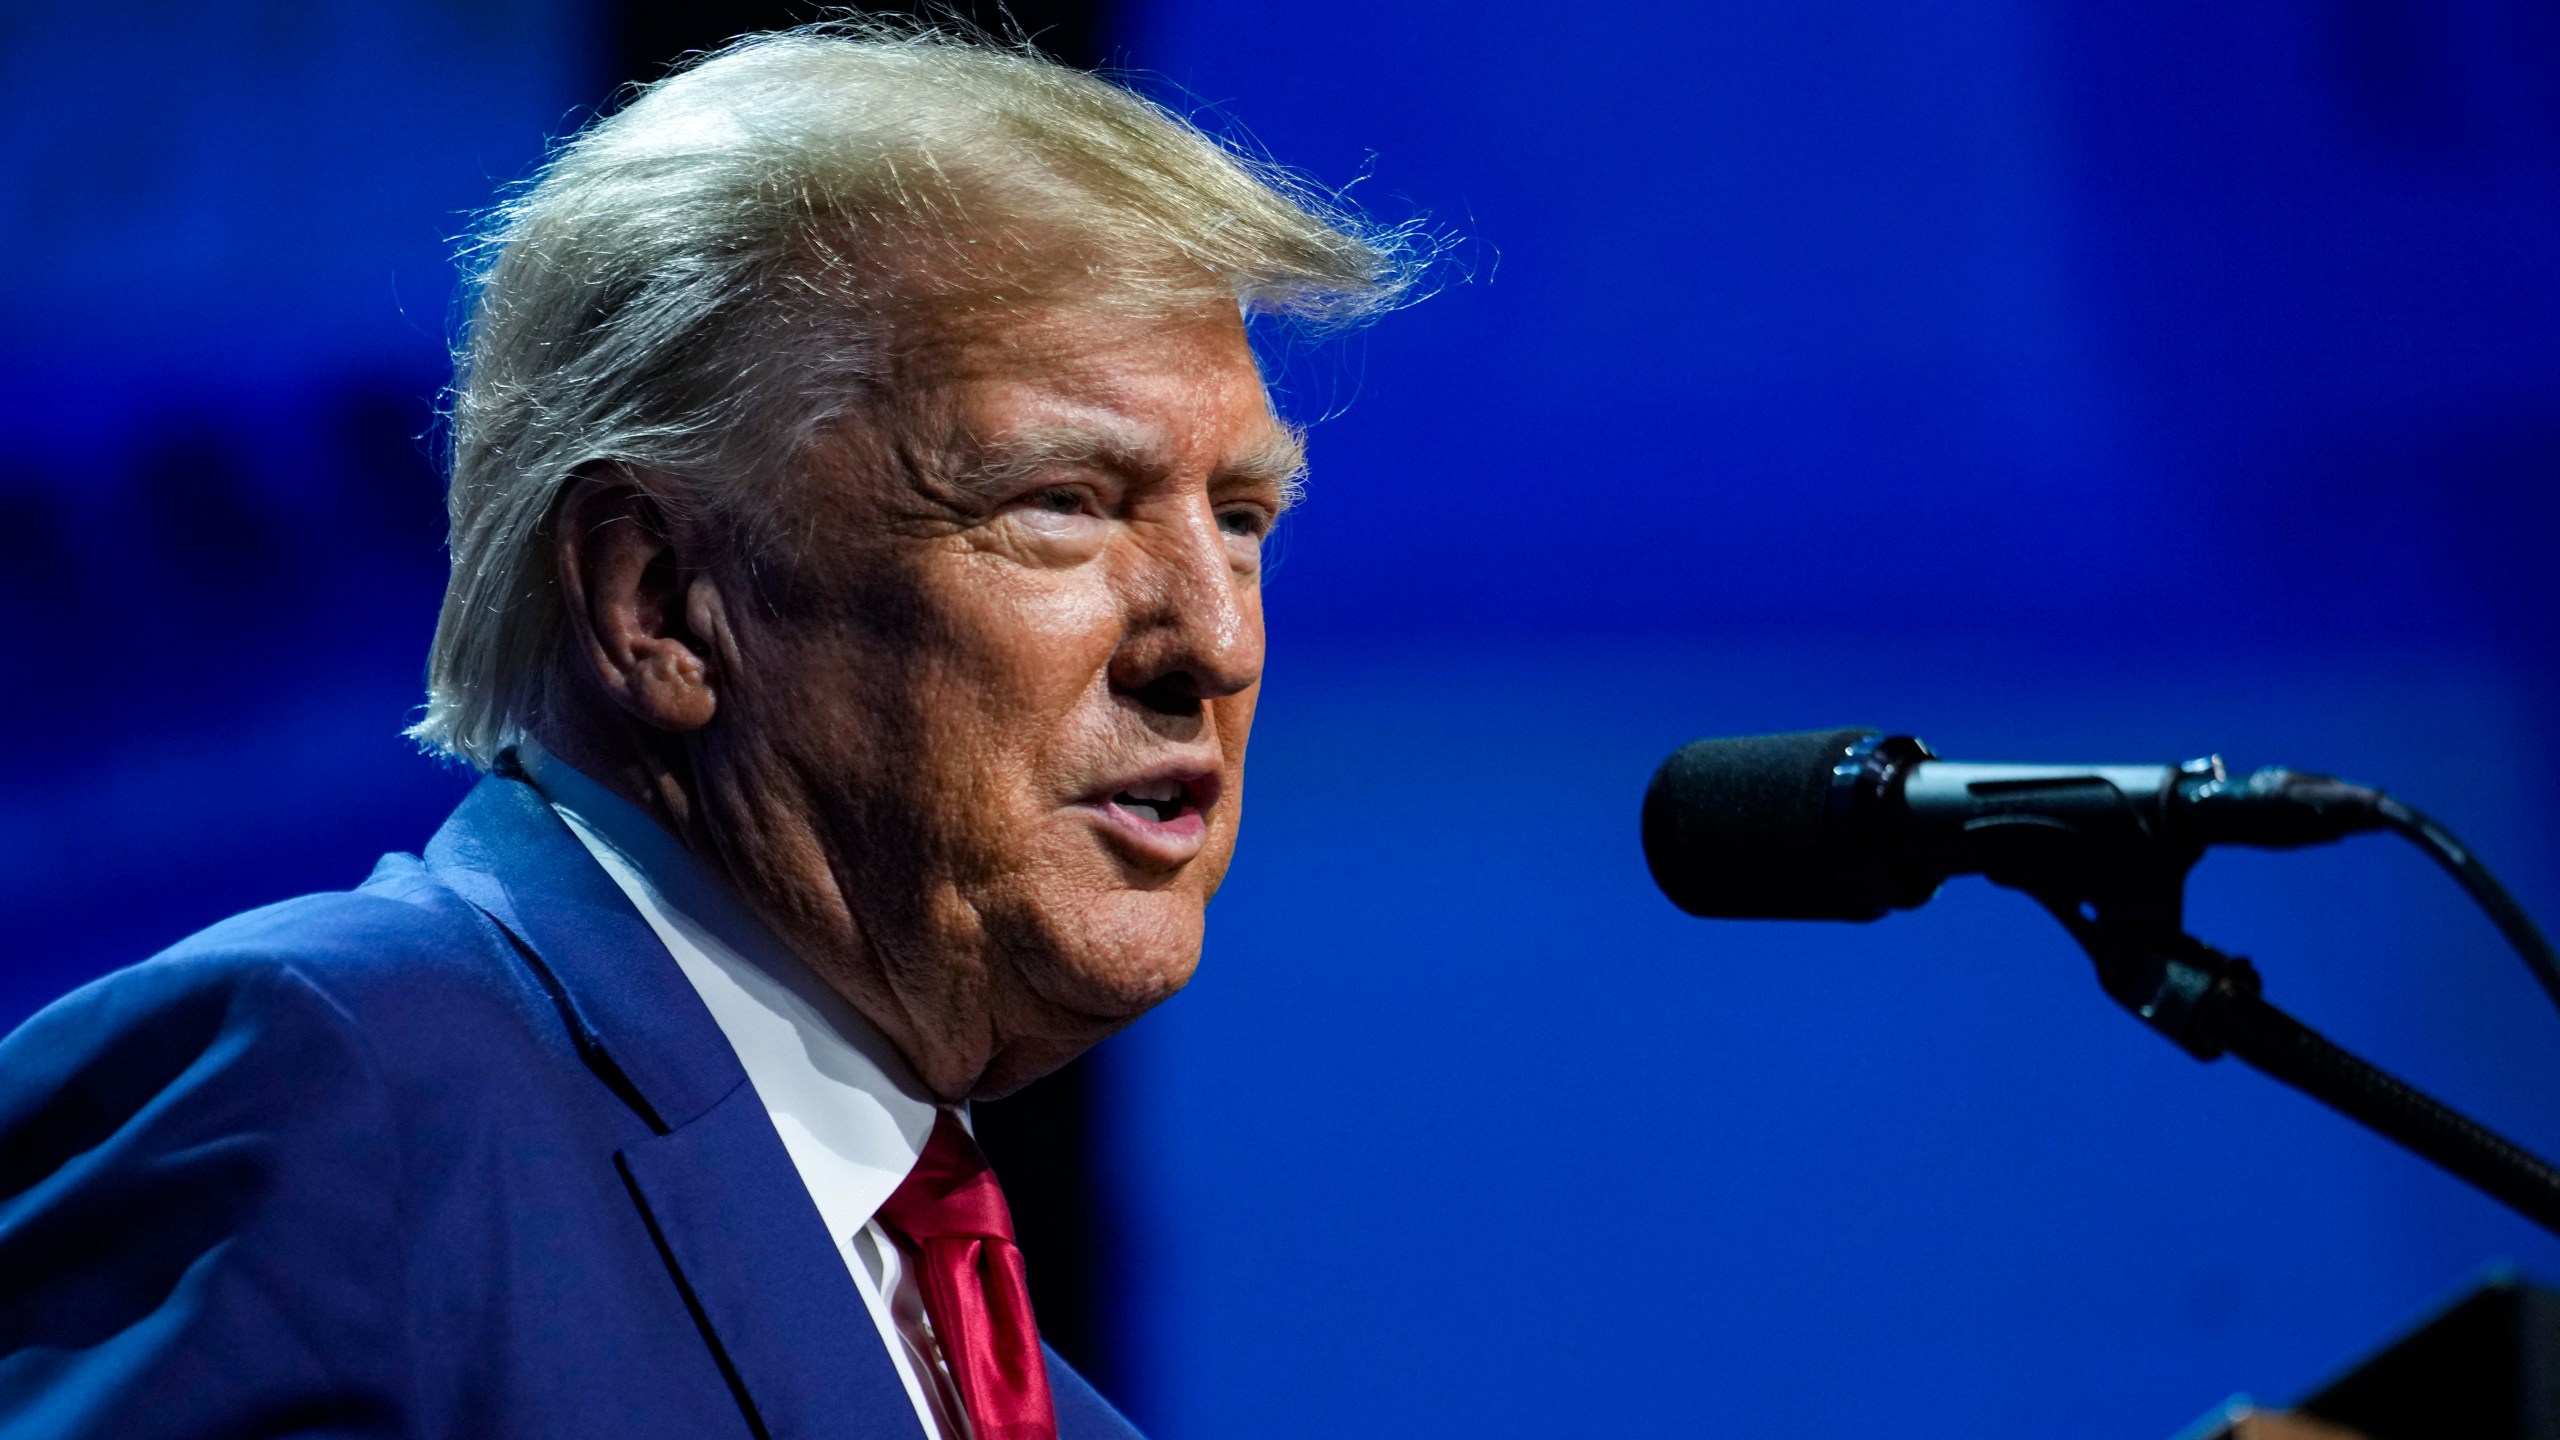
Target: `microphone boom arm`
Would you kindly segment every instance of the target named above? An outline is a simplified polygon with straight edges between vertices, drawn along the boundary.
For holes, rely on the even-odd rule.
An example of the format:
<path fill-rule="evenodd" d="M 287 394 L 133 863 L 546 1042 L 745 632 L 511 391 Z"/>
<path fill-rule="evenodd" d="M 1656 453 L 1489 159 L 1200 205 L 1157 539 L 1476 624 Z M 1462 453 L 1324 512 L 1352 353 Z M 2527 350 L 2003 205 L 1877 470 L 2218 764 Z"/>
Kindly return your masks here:
<path fill-rule="evenodd" d="M 2560 1235 L 2560 1170 L 2449 1106 L 2341 1048 L 2263 998 L 2259 976 L 2248 960 L 2218 951 L 2156 918 L 2164 908 L 2174 917 L 2176 899 L 2123 913 L 2123 907 L 2039 893 L 2036 897 L 2094 960 L 2102 988 L 2137 1017 L 2201 1061 L 2229 1054 L 2373 1130 L 2503 1203 L 2555 1235 Z"/>

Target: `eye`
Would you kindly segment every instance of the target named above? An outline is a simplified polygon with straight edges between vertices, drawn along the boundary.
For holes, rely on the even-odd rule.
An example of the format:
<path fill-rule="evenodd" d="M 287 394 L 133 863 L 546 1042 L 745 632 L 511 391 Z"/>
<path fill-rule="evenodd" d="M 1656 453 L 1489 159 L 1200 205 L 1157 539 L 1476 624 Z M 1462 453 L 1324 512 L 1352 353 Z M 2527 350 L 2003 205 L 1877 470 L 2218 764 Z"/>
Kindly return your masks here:
<path fill-rule="evenodd" d="M 1236 506 L 1218 512 L 1217 518 L 1221 529 L 1231 536 L 1259 541 L 1266 536 L 1273 522 L 1268 512 L 1257 506 Z"/>
<path fill-rule="evenodd" d="M 1107 503 L 1091 486 L 1071 483 L 1041 485 L 1019 492 L 1004 503 L 996 519 L 1001 530 L 1037 547 L 1038 553 L 1052 560 L 1083 558 L 1099 546 L 1109 527 Z"/>
<path fill-rule="evenodd" d="M 1088 487 L 1071 484 L 1055 484 L 1027 490 L 1006 503 L 1005 510 L 1044 530 L 1054 530 L 1063 525 L 1070 526 L 1085 520 L 1100 519 L 1100 507 L 1096 497 Z"/>

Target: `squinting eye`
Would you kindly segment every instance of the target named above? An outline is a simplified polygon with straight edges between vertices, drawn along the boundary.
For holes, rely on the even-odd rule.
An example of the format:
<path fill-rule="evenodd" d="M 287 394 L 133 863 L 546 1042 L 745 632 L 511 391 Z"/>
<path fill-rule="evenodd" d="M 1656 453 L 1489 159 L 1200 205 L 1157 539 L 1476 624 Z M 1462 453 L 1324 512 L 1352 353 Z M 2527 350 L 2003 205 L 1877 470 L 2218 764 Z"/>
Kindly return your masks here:
<path fill-rule="evenodd" d="M 1220 525 L 1227 533 L 1246 538 L 1260 540 L 1269 526 L 1261 511 L 1250 509 L 1236 509 L 1223 512 L 1218 517 Z"/>
<path fill-rule="evenodd" d="M 1053 487 L 1033 493 L 1026 501 L 1034 507 L 1050 513 L 1063 515 L 1079 513 L 1084 507 L 1083 497 L 1075 490 L 1065 487 Z"/>

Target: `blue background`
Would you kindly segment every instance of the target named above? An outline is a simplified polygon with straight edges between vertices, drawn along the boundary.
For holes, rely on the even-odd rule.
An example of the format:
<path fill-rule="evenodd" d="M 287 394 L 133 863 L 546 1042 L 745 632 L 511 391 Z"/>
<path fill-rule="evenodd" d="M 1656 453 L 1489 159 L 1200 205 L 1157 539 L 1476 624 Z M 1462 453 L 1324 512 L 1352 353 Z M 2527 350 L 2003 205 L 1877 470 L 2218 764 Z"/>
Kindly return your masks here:
<path fill-rule="evenodd" d="M 2494 1256 L 2560 1276 L 2560 1244 L 2269 1080 L 2188 1060 L 2111 1008 L 2066 940 L 2024 901 L 1973 883 L 1872 927 L 1691 922 L 1650 891 L 1634 840 L 1634 802 L 1653 763 L 1689 736 L 1858 722 L 1917 732 L 1957 758 L 2281 762 L 2390 784 L 2470 837 L 2538 914 L 2560 917 L 2560 783 L 2546 758 L 2560 647 L 2549 550 L 2560 486 L 2560 13 L 2521 0 L 1536 6 L 1159 0 L 1118 12 L 1113 49 L 1162 93 L 1233 117 L 1290 164 L 1462 236 L 1436 298 L 1358 338 L 1277 353 L 1287 405 L 1317 426 L 1313 499 L 1287 533 L 1245 844 L 1195 986 L 1105 1051 L 1102 1128 L 1120 1243 L 1118 1363 L 1131 1409 L 1166 1438 L 1350 1433 L 2165 1436 L 2234 1388 L 2291 1395 Z M 244 904 L 359 878 L 375 851 L 416 847 L 463 784 L 401 743 L 441 575 L 430 416 L 451 289 L 446 240 L 609 87 L 599 12 L 575 4 L 399 3 L 17 11 L 1 22 L 0 559 L 17 701 L 0 714 L 0 885 L 7 1017 Z M 2217 855 L 2196 876 L 2193 927 L 2259 961 L 2280 1004 L 2545 1152 L 2560 1154 L 2560 1028 L 2520 968 L 2423 859 L 2380 840 L 2291 855 Z"/>

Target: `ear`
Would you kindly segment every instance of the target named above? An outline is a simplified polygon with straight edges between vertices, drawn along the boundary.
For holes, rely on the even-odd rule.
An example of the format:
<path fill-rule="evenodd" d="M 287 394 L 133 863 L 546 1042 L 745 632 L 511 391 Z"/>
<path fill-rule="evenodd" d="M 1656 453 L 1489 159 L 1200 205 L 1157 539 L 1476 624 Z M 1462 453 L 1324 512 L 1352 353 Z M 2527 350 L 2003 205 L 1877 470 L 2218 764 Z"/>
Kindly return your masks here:
<path fill-rule="evenodd" d="M 717 587 L 639 474 L 616 464 L 580 474 L 564 495 L 554 525 L 556 574 L 572 630 L 574 650 L 603 693 L 632 717 L 659 731 L 686 733 L 703 729 L 716 713 L 726 660 L 733 667 L 736 654 Z"/>

